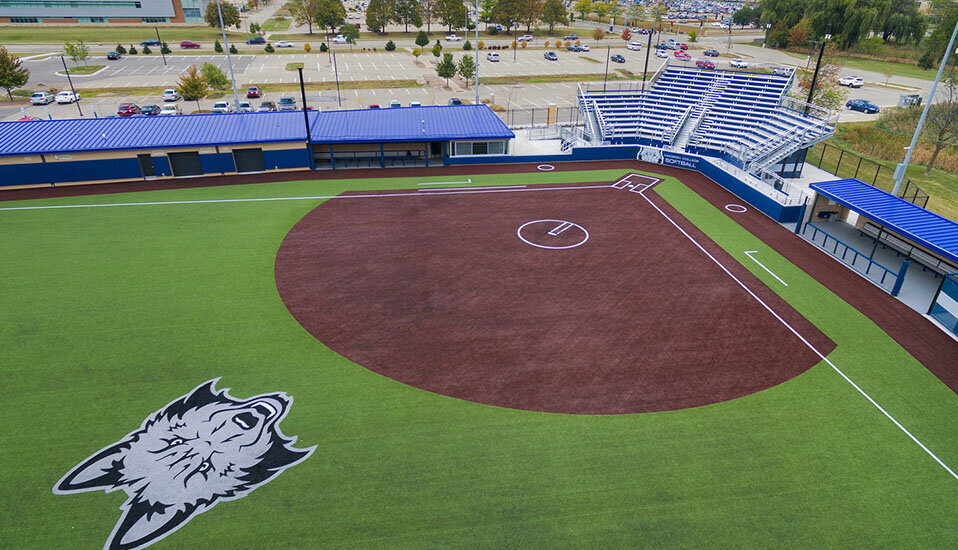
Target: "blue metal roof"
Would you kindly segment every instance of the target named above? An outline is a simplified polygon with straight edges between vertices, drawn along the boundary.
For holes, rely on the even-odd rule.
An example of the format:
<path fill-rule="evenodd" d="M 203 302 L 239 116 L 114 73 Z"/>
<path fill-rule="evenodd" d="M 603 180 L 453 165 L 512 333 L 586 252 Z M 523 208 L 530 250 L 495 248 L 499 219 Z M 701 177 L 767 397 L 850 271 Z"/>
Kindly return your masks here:
<path fill-rule="evenodd" d="M 302 111 L 288 112 L 217 114 L 52 120 L 0 122 L 0 155 L 47 154 L 92 151 L 201 146 L 292 141 L 305 141 L 305 131 Z M 311 111 L 311 118 L 317 114 Z"/>
<path fill-rule="evenodd" d="M 827 197 L 874 221 L 953 262 L 958 263 L 958 223 L 927 210 L 859 180 L 855 178 L 810 184 L 810 188 Z"/>
<path fill-rule="evenodd" d="M 516 136 L 487 105 L 474 105 L 409 107 L 334 111 L 323 111 L 317 118 L 311 127 L 311 139 L 315 143 L 430 141 L 471 139 L 508 139 Z"/>

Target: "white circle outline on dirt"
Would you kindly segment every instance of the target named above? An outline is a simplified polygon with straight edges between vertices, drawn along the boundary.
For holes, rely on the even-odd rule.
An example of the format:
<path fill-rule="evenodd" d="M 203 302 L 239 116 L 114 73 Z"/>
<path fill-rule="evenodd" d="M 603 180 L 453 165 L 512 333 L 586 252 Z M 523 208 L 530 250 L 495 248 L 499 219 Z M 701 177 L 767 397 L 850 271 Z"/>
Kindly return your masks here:
<path fill-rule="evenodd" d="M 541 164 L 537 166 L 537 169 L 541 171 L 551 171 L 555 170 L 555 166 L 550 164 Z"/>
<path fill-rule="evenodd" d="M 568 249 L 578 247 L 587 242 L 590 236 L 588 231 L 582 226 L 573 222 L 568 222 L 567 220 L 549 219 L 539 219 L 530 221 L 523 224 L 517 229 L 517 234 L 518 238 L 527 244 L 536 247 L 544 249 L 557 250 Z M 584 233 L 584 237 L 580 242 L 564 246 L 551 246 L 534 243 L 523 237 L 522 230 L 529 225 L 544 222 L 555 222 L 560 224 L 569 223 L 573 227 L 579 228 Z"/>
<path fill-rule="evenodd" d="M 728 204 L 724 207 L 727 211 L 735 213 L 742 213 L 747 212 L 748 209 L 744 206 L 739 204 L 733 204 Z"/>

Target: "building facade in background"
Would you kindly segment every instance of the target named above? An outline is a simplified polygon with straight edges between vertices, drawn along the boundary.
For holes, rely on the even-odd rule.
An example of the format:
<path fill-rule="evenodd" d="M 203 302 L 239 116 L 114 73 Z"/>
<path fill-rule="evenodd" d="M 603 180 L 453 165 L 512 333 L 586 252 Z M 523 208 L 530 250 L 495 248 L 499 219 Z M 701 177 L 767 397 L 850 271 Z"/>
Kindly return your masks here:
<path fill-rule="evenodd" d="M 0 0 L 0 23 L 29 24 L 34 23 L 76 23 L 81 24 L 136 23 L 203 23 L 203 11 L 210 0 Z"/>

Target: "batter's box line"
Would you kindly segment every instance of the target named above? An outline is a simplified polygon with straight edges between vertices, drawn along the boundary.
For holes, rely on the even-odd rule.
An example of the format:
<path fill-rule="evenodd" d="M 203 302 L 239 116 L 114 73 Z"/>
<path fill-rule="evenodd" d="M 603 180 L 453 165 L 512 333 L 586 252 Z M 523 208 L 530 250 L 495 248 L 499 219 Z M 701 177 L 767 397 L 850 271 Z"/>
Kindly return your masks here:
<path fill-rule="evenodd" d="M 627 189 L 632 192 L 640 193 L 649 188 L 662 181 L 662 179 L 635 173 L 630 173 L 611 184 L 614 189 Z"/>

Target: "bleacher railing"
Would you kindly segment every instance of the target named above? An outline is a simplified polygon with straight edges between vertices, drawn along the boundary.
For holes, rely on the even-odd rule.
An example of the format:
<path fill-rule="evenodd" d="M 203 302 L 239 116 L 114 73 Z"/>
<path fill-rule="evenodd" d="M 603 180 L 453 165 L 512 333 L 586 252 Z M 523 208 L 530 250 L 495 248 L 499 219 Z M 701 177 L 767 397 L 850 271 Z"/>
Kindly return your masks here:
<path fill-rule="evenodd" d="M 693 107 L 689 106 L 685 110 L 683 114 L 668 128 L 663 133 L 662 137 L 664 142 L 671 145 L 680 128 L 685 124 L 692 111 Z"/>
<path fill-rule="evenodd" d="M 804 115 L 812 117 L 826 121 L 828 126 L 834 126 L 838 121 L 839 114 L 838 111 L 828 109 L 793 98 L 789 96 L 785 96 L 782 101 L 781 105 L 786 108 Z"/>

